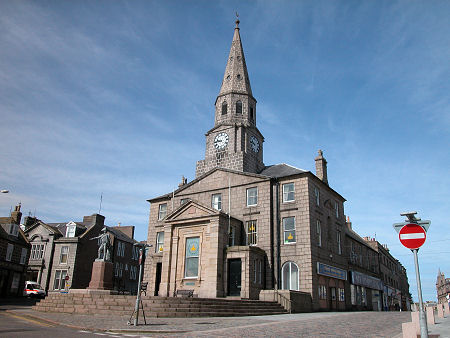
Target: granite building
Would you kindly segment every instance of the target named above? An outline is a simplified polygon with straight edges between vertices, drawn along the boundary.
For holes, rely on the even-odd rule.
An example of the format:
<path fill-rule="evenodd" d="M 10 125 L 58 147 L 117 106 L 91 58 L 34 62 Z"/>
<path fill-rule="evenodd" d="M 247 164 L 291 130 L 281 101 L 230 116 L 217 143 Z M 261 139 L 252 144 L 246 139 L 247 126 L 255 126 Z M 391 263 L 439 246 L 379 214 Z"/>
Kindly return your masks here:
<path fill-rule="evenodd" d="M 315 173 L 284 164 L 264 165 L 263 150 L 264 137 L 257 127 L 257 102 L 252 93 L 237 20 L 220 90 L 215 102 L 213 126 L 206 134 L 205 157 L 196 163 L 196 178 L 188 183 L 184 176 L 176 191 L 150 199 L 150 212 L 147 242 L 153 246 L 145 262 L 144 280 L 153 295 L 170 296 L 187 293 L 200 297 L 235 297 L 249 299 L 276 299 L 277 294 L 298 304 L 297 311 L 326 310 L 343 310 L 352 308 L 349 262 L 349 248 L 355 237 L 349 229 L 344 214 L 344 198 L 328 184 L 327 162 L 321 149 L 315 158 Z M 380 309 L 380 279 L 372 266 L 362 265 L 353 269 L 358 277 L 355 285 L 378 285 L 373 289 L 362 287 L 369 294 L 366 309 Z M 360 238 L 356 240 L 376 257 L 376 252 Z"/>

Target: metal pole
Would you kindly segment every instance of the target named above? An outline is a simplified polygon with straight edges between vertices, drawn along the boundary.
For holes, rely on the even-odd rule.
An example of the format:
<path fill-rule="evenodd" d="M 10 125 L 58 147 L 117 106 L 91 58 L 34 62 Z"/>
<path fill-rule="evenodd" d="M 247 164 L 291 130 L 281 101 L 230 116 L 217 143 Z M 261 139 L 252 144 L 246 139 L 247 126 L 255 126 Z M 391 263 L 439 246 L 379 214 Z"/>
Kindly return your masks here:
<path fill-rule="evenodd" d="M 418 293 L 419 303 L 419 320 L 420 324 L 421 336 L 423 338 L 428 338 L 428 334 L 427 323 L 424 310 L 422 296 L 421 283 L 419 270 L 418 257 L 418 249 L 413 249 L 414 258 L 415 264 L 416 277 Z"/>
<path fill-rule="evenodd" d="M 136 301 L 135 307 L 135 311 L 134 326 L 138 326 L 139 306 L 141 294 L 141 284 L 142 274 L 143 256 L 143 250 L 144 249 L 140 248 L 140 263 L 139 268 L 138 287 Z"/>

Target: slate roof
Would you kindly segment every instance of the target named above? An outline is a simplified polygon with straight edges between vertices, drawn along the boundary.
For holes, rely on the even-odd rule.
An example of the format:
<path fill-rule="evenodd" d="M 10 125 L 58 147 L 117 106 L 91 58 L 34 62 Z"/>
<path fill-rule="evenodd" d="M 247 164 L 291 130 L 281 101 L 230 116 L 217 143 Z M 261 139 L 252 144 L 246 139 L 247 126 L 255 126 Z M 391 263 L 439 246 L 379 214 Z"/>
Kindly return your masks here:
<path fill-rule="evenodd" d="M 309 172 L 302 169 L 300 169 L 284 163 L 280 163 L 282 164 L 270 165 L 272 166 L 266 166 L 260 173 L 260 175 L 268 176 L 270 177 L 277 178 L 294 175 Z"/>
<path fill-rule="evenodd" d="M 109 232 L 110 232 L 118 239 L 125 242 L 132 243 L 132 244 L 137 243 L 137 241 L 131 238 L 119 230 L 109 226 L 106 226 Z"/>

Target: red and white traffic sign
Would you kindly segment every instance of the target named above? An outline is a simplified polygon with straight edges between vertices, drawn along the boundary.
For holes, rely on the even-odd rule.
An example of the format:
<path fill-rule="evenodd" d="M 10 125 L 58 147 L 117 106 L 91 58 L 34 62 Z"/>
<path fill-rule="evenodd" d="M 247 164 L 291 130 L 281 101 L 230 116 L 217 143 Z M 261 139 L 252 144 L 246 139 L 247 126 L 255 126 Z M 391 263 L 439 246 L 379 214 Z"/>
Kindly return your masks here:
<path fill-rule="evenodd" d="M 426 231 L 421 226 L 416 224 L 411 223 L 403 226 L 399 233 L 399 239 L 402 244 L 407 248 L 412 249 L 417 249 L 421 247 L 425 243 L 426 237 Z"/>

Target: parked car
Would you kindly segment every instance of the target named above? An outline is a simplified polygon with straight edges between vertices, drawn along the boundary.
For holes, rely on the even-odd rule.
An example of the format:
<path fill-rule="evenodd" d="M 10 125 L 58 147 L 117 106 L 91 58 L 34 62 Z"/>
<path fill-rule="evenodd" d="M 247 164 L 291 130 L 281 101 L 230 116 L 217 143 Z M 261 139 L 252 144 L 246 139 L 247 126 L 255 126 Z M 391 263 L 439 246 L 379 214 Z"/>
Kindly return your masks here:
<path fill-rule="evenodd" d="M 24 296 L 31 297 L 38 297 L 42 298 L 45 297 L 46 294 L 44 289 L 36 282 L 32 281 L 26 281 L 25 283 Z"/>

